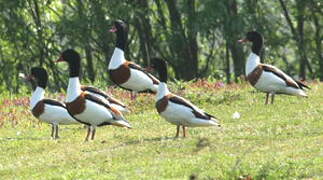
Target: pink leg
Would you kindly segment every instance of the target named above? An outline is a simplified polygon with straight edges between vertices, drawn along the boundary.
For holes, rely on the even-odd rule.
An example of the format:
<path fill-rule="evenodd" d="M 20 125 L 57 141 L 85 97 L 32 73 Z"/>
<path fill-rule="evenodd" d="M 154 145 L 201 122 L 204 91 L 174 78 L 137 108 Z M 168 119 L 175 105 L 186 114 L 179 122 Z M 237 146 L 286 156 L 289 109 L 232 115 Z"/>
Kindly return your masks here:
<path fill-rule="evenodd" d="M 177 130 L 175 138 L 178 138 L 179 137 L 179 133 L 180 127 L 178 124 L 177 129 Z"/>
<path fill-rule="evenodd" d="M 87 134 L 85 140 L 86 143 L 89 139 L 91 132 L 91 127 L 89 126 L 87 126 Z"/>
<path fill-rule="evenodd" d="M 265 105 L 267 105 L 268 104 L 269 94 L 270 93 L 266 93 L 266 98 Z"/>
<path fill-rule="evenodd" d="M 270 95 L 272 96 L 271 104 L 275 103 L 274 102 L 274 100 L 275 94 Z"/>
<path fill-rule="evenodd" d="M 135 92 L 131 92 L 131 100 L 132 100 L 136 99 L 137 95 L 137 93 Z"/>
<path fill-rule="evenodd" d="M 184 126 L 182 126 L 183 130 L 183 137 L 186 137 L 186 127 Z"/>

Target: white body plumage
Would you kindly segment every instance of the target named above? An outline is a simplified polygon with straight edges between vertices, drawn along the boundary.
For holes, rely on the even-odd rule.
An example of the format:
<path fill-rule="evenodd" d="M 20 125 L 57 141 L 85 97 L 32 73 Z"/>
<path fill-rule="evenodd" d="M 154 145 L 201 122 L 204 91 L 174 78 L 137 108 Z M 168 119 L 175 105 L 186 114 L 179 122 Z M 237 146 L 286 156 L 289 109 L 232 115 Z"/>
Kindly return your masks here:
<path fill-rule="evenodd" d="M 213 118 L 209 119 L 211 120 L 197 118 L 192 111 L 192 109 L 186 106 L 168 101 L 168 104 L 165 110 L 159 114 L 164 118 L 164 119 L 172 124 L 176 125 L 180 125 L 190 127 L 211 126 L 219 126 L 219 124 L 217 120 Z M 166 84 L 161 82 L 159 85 L 158 90 L 156 97 L 157 102 L 159 100 L 170 93 L 168 89 Z M 193 105 L 194 110 L 201 113 L 202 114 L 204 114 L 204 111 Z"/>
<path fill-rule="evenodd" d="M 131 127 L 131 126 L 128 122 L 124 121 L 123 117 L 121 116 L 122 119 L 115 119 L 115 116 L 113 116 L 111 111 L 110 111 L 104 106 L 90 100 L 86 99 L 85 102 L 85 107 L 84 111 L 79 114 L 73 116 L 82 122 L 89 124 L 95 127 L 105 122 L 111 123 L 114 124 L 121 124 L 126 126 L 127 127 Z M 70 79 L 69 80 L 67 95 L 67 103 L 71 102 L 81 95 L 81 87 L 78 76 Z"/>
<path fill-rule="evenodd" d="M 79 123 L 72 117 L 71 117 L 66 108 L 60 106 L 48 104 L 49 103 L 44 103 L 44 109 L 43 113 L 37 118 L 40 120 L 47 123 L 52 124 L 58 125 L 59 124 L 74 124 Z M 30 108 L 31 110 L 36 106 L 38 102 L 44 99 L 45 90 L 43 88 L 39 87 L 37 87 L 35 91 L 34 91 L 30 100 Z"/>
<path fill-rule="evenodd" d="M 257 89 L 263 92 L 271 93 L 273 94 L 278 93 L 300 96 L 307 96 L 305 92 L 302 89 L 288 86 L 284 80 L 275 74 L 271 72 L 263 71 L 257 82 L 254 86 Z M 261 64 L 259 56 L 253 53 L 251 53 L 248 58 L 247 60 L 246 67 L 246 75 L 247 75 L 253 71 L 257 66 Z M 275 69 L 278 72 L 282 74 L 287 80 L 295 82 L 296 85 L 297 84 L 293 79 L 283 72 L 277 68 L 273 66 L 269 65 L 265 65 Z"/>
<path fill-rule="evenodd" d="M 148 89 L 149 89 L 154 92 L 156 92 L 158 87 L 158 85 L 154 84 L 151 78 L 147 76 L 148 75 L 141 71 L 136 69 L 130 68 L 130 76 L 127 82 L 118 85 L 127 89 L 131 89 L 133 91 L 137 92 L 144 91 Z M 113 70 L 116 69 L 126 62 L 124 55 L 124 51 L 118 48 L 115 48 L 108 67 L 109 70 Z"/>

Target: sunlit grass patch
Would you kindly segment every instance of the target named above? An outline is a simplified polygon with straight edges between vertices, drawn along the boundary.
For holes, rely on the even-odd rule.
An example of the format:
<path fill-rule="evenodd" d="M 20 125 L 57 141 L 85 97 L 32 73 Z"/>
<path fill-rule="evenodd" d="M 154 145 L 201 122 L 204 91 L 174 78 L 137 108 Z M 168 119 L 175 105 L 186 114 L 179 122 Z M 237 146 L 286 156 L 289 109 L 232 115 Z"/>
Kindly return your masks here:
<path fill-rule="evenodd" d="M 323 94 L 323 84 L 311 84 L 312 88 L 309 92 L 309 98 L 301 98 L 289 96 L 277 96 L 273 105 L 264 105 L 265 94 L 259 93 L 247 85 L 225 85 L 217 87 L 211 82 L 183 82 L 179 85 L 170 83 L 170 87 L 172 91 L 190 100 L 203 109 L 219 118 L 222 128 L 188 128 L 188 138 L 175 138 L 176 127 L 170 124 L 160 117 L 154 107 L 155 97 L 151 95 L 139 95 L 136 100 L 131 101 L 129 93 L 123 90 L 112 88 L 105 89 L 130 106 L 131 112 L 125 115 L 135 128 L 129 130 L 122 128 L 109 126 L 98 128 L 95 141 L 85 143 L 84 139 L 86 132 L 82 125 L 61 126 L 60 131 L 61 138 L 57 140 L 50 139 L 50 126 L 33 118 L 28 107 L 28 95 L 4 95 L 0 97 L 1 106 L 0 113 L 0 179 L 153 179 L 187 179 L 192 176 L 201 179 L 242 179 L 246 178 L 261 179 L 319 179 L 323 177 Z M 63 94 L 46 94 L 46 96 L 63 100 Z M 240 116 L 232 116 L 236 112 Z"/>

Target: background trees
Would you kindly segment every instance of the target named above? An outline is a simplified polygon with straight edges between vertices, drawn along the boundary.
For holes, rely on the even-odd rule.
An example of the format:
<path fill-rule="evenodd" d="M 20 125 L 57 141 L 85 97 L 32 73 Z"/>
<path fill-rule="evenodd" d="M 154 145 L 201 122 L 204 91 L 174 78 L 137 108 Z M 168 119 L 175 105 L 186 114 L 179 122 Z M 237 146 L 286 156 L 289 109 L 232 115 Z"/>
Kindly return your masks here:
<path fill-rule="evenodd" d="M 302 79 L 311 78 L 319 78 L 323 81 L 322 35 L 322 3 L 318 0 L 267 1 L 261 0 L 247 0 L 243 1 L 235 0 L 206 0 L 202 1 L 190 0 L 122 0 L 68 0 L 29 0 L 25 1 L 9 0 L 1 0 L 0 5 L 0 69 L 0 83 L 1 87 L 17 92 L 22 84 L 19 80 L 18 72 L 28 73 L 31 66 L 41 65 L 46 67 L 51 75 L 50 83 L 55 88 L 65 88 L 68 73 L 55 65 L 54 60 L 59 56 L 59 52 L 67 48 L 75 48 L 81 53 L 83 60 L 83 80 L 92 82 L 99 81 L 109 82 L 107 77 L 106 68 L 114 47 L 115 35 L 108 32 L 114 19 L 122 19 L 128 22 L 130 26 L 129 42 L 127 50 L 127 58 L 145 66 L 150 64 L 151 57 L 160 56 L 166 59 L 170 65 L 173 78 L 187 80 L 211 76 L 230 82 L 239 78 L 244 72 L 244 65 L 248 49 L 235 42 L 250 30 L 258 30 L 265 36 L 265 49 L 262 55 L 262 61 L 274 64 L 294 76 L 298 76 Z"/>

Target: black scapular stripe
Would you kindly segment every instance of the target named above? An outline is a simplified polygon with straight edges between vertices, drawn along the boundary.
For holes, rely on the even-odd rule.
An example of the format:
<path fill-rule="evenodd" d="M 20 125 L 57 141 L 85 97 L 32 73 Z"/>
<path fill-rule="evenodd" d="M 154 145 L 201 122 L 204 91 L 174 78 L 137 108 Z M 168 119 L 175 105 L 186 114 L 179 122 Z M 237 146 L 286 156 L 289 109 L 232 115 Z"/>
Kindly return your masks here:
<path fill-rule="evenodd" d="M 209 114 L 205 113 L 203 113 L 203 114 L 195 110 L 193 106 L 190 102 L 183 98 L 176 96 L 174 96 L 169 99 L 171 102 L 179 104 L 187 107 L 191 109 L 193 114 L 195 115 L 195 117 L 202 119 L 210 120 L 212 116 L 213 117 L 215 117 Z"/>
<path fill-rule="evenodd" d="M 50 99 L 43 99 L 43 101 L 46 105 L 47 104 L 55 106 L 59 106 L 66 109 L 66 106 L 61 102 L 56 100 Z"/>
<path fill-rule="evenodd" d="M 99 95 L 104 97 L 105 98 L 109 98 L 109 97 L 106 93 L 95 87 L 91 86 L 82 86 L 81 89 L 83 91 L 88 91 Z"/>

